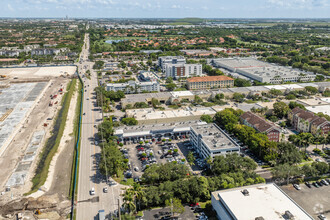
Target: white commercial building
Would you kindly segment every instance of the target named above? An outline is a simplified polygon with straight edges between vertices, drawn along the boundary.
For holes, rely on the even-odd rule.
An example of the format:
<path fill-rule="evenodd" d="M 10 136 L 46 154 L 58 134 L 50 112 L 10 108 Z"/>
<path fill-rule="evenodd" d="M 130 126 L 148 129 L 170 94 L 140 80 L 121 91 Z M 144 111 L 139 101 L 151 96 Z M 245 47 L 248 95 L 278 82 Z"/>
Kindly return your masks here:
<path fill-rule="evenodd" d="M 190 139 L 193 146 L 199 155 L 203 158 L 211 157 L 237 152 L 235 153 L 240 153 L 240 148 L 238 144 L 226 133 L 215 124 L 205 124 L 203 125 L 197 125 L 191 126 Z"/>
<path fill-rule="evenodd" d="M 166 64 L 165 67 L 165 73 L 166 77 L 171 77 L 175 79 L 182 78 L 182 77 L 201 76 L 202 74 L 202 64 Z"/>
<path fill-rule="evenodd" d="M 211 200 L 213 208 L 216 212 L 219 220 L 282 220 L 286 219 L 305 220 L 313 220 L 313 218 L 303 209 L 297 204 L 285 193 L 277 186 L 274 184 L 257 184 L 259 185 L 254 185 L 212 192 Z"/>
<path fill-rule="evenodd" d="M 186 62 L 185 58 L 182 56 L 162 56 L 164 57 L 159 57 L 158 60 L 158 64 L 162 69 L 164 73 L 165 70 L 165 65 L 168 64 L 185 64 Z"/>
<path fill-rule="evenodd" d="M 255 59 L 251 58 L 221 58 L 219 59 L 214 59 L 213 62 L 215 66 L 227 69 L 231 71 L 260 82 L 267 83 L 276 84 L 280 84 L 286 82 L 300 82 L 298 81 L 305 82 L 312 81 L 315 79 L 316 75 L 310 72 L 306 72 L 290 68 L 272 64 Z"/>
<path fill-rule="evenodd" d="M 126 83 L 110 83 L 106 85 L 106 90 L 109 91 L 122 91 L 127 94 L 134 93 L 140 93 L 145 91 L 150 92 L 159 92 L 160 90 L 160 85 L 157 81 L 143 82 L 130 81 Z"/>

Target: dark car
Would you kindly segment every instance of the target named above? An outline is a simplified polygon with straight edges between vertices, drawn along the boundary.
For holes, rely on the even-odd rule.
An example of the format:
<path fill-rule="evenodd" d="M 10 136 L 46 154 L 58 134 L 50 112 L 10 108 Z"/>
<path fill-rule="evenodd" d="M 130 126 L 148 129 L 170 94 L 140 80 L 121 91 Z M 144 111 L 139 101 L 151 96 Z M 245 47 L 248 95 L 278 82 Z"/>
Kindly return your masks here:
<path fill-rule="evenodd" d="M 317 188 L 319 188 L 320 187 L 318 183 L 316 182 L 314 182 L 313 185 L 314 186 Z"/>
<path fill-rule="evenodd" d="M 317 184 L 322 187 L 324 184 L 320 181 L 318 181 Z"/>
<path fill-rule="evenodd" d="M 305 182 L 305 185 L 309 188 L 311 188 L 311 183 L 309 182 Z"/>

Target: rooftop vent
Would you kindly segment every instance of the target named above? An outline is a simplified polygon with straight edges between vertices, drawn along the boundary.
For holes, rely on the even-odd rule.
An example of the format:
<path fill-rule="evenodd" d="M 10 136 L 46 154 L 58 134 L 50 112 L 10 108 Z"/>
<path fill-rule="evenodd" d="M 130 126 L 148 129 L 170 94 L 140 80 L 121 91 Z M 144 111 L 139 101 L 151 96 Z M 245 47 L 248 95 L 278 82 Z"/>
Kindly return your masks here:
<path fill-rule="evenodd" d="M 285 215 L 286 219 L 288 219 L 293 220 L 294 218 L 293 214 L 288 210 L 286 212 L 285 210 Z"/>
<path fill-rule="evenodd" d="M 241 191 L 244 196 L 249 196 L 249 191 L 246 189 L 245 189 Z"/>
<path fill-rule="evenodd" d="M 264 220 L 264 219 L 261 215 L 260 217 L 256 217 L 255 220 Z"/>

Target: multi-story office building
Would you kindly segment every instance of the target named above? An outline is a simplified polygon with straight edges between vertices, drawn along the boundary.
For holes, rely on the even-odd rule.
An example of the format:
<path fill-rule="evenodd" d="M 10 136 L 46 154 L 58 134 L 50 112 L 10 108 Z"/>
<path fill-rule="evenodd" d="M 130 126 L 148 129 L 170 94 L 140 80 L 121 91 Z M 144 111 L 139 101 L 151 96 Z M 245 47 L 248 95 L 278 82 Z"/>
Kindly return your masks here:
<path fill-rule="evenodd" d="M 126 83 L 110 83 L 106 85 L 106 90 L 109 91 L 122 91 L 127 94 L 134 93 L 140 93 L 144 91 L 153 92 L 159 92 L 160 90 L 160 84 L 156 81 L 142 82 L 130 81 Z"/>
<path fill-rule="evenodd" d="M 173 79 L 184 78 L 182 77 L 201 76 L 202 74 L 202 64 L 166 64 L 165 67 L 165 73 L 166 77 L 172 77 Z"/>
<path fill-rule="evenodd" d="M 165 72 L 165 65 L 168 64 L 185 64 L 186 62 L 185 58 L 182 56 L 165 56 L 163 57 L 159 57 L 158 60 L 158 64 L 162 69 L 163 72 Z"/>
<path fill-rule="evenodd" d="M 227 76 L 206 76 L 202 77 L 192 77 L 194 78 L 187 79 L 187 83 L 188 89 L 203 89 L 222 88 L 226 88 L 233 87 L 234 85 L 234 79 L 231 78 Z"/>
<path fill-rule="evenodd" d="M 261 133 L 265 133 L 270 141 L 279 142 L 281 130 L 273 124 L 269 122 L 265 119 L 253 113 L 248 111 L 248 112 L 243 113 L 240 117 L 242 123 L 257 130 L 257 131 Z"/>
<path fill-rule="evenodd" d="M 239 153 L 240 149 L 239 145 L 227 134 L 215 124 L 206 124 L 202 125 L 197 125 L 191 126 L 190 137 L 190 141 L 193 146 L 196 150 L 199 155 L 203 158 L 212 157 L 234 152 Z"/>

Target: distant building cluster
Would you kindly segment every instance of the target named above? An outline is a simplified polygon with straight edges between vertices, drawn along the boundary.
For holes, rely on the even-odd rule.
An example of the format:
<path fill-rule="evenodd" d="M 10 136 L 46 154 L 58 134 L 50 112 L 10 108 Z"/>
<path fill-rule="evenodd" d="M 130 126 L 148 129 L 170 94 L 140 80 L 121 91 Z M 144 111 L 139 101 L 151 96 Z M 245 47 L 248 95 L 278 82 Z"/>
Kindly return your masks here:
<path fill-rule="evenodd" d="M 313 134 L 313 135 L 317 134 L 326 135 L 330 132 L 330 122 L 325 119 L 325 118 L 317 116 L 314 113 L 306 111 L 298 107 L 297 107 L 292 110 L 292 111 L 288 113 L 288 118 L 290 121 L 295 130 L 299 132 L 309 132 Z"/>
<path fill-rule="evenodd" d="M 316 76 L 314 73 L 302 71 L 286 67 L 275 65 L 265 62 L 257 60 L 253 58 L 220 58 L 218 59 L 214 59 L 212 60 L 215 66 L 227 69 L 230 71 L 234 72 L 254 80 L 264 83 L 279 84 L 287 82 L 304 82 L 313 81 Z"/>

